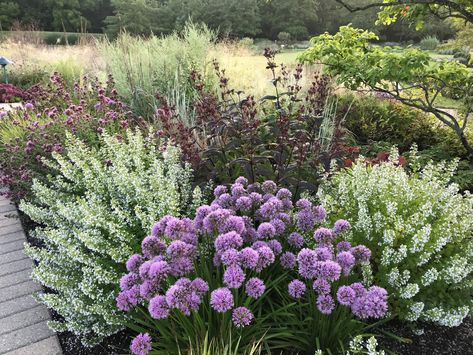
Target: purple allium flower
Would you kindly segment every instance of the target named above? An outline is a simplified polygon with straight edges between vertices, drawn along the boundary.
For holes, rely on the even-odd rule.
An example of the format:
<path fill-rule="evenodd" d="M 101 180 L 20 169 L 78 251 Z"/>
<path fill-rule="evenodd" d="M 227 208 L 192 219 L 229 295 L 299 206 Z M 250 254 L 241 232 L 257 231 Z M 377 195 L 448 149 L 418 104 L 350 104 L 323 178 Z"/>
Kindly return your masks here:
<path fill-rule="evenodd" d="M 235 232 L 241 235 L 245 232 L 245 221 L 242 217 L 238 216 L 229 216 L 225 221 L 220 227 L 219 229 L 219 233 L 222 233 Z"/>
<path fill-rule="evenodd" d="M 251 198 L 246 196 L 241 196 L 243 197 L 240 197 L 236 200 L 235 205 L 236 209 L 237 209 L 243 212 L 247 212 L 248 211 L 252 208 L 253 202 Z"/>
<path fill-rule="evenodd" d="M 283 209 L 286 211 L 290 210 L 294 207 L 293 206 L 292 200 L 288 199 L 283 199 L 281 200 L 283 204 Z"/>
<path fill-rule="evenodd" d="M 332 260 L 333 256 L 332 252 L 328 247 L 324 247 L 322 246 L 314 249 L 314 251 L 316 255 L 317 261 L 327 261 Z"/>
<path fill-rule="evenodd" d="M 148 276 L 153 279 L 162 279 L 166 277 L 169 273 L 171 270 L 170 266 L 169 266 L 168 262 L 167 262 L 163 260 L 159 260 L 154 262 L 153 262 L 150 267 L 148 272 Z"/>
<path fill-rule="evenodd" d="M 196 209 L 196 212 L 194 222 L 195 226 L 197 229 L 201 229 L 203 226 L 203 221 L 206 216 L 211 212 L 212 212 L 212 208 L 211 207 L 207 205 L 203 205 Z"/>
<path fill-rule="evenodd" d="M 294 269 L 294 268 L 296 264 L 296 257 L 293 253 L 289 252 L 285 252 L 281 255 L 280 260 L 281 266 L 286 269 Z"/>
<path fill-rule="evenodd" d="M 289 190 L 285 188 L 282 188 L 277 192 L 276 197 L 281 200 L 286 199 L 292 199 L 292 194 Z"/>
<path fill-rule="evenodd" d="M 299 199 L 296 203 L 296 207 L 302 210 L 309 210 L 312 208 L 312 204 L 308 199 L 302 198 L 303 199 Z"/>
<path fill-rule="evenodd" d="M 249 193 L 256 192 L 260 191 L 261 187 L 259 183 L 258 182 L 254 182 L 256 183 L 253 183 L 249 185 L 248 184 L 247 190 Z"/>
<path fill-rule="evenodd" d="M 221 196 L 223 194 L 227 192 L 227 187 L 222 185 L 218 185 L 214 190 L 214 196 L 217 198 Z"/>
<path fill-rule="evenodd" d="M 267 246 L 272 250 L 275 255 L 277 255 L 281 254 L 282 250 L 282 246 L 280 242 L 276 240 L 270 240 L 267 242 Z"/>
<path fill-rule="evenodd" d="M 195 246 L 187 243 L 180 240 L 175 240 L 167 247 L 166 251 L 167 255 L 171 258 L 171 260 L 176 258 L 183 257 L 191 257 L 195 251 Z"/>
<path fill-rule="evenodd" d="M 275 230 L 275 235 L 278 236 L 282 235 L 284 233 L 286 226 L 284 222 L 278 218 L 275 218 L 270 221 L 270 222 L 273 226 Z"/>
<path fill-rule="evenodd" d="M 325 262 L 320 262 L 320 277 L 329 281 L 335 281 L 339 279 L 341 274 L 341 267 L 338 263 L 331 261 L 323 261 Z"/>
<path fill-rule="evenodd" d="M 158 282 L 151 281 L 149 280 L 145 280 L 139 287 L 140 292 L 140 296 L 144 299 L 148 300 L 155 296 L 160 290 L 160 286 Z"/>
<path fill-rule="evenodd" d="M 213 309 L 218 312 L 221 313 L 225 312 L 229 310 L 233 307 L 234 303 L 233 296 L 231 292 L 228 288 L 219 288 L 211 292 L 210 303 Z"/>
<path fill-rule="evenodd" d="M 362 245 L 358 245 L 358 246 L 352 248 L 350 251 L 352 253 L 356 260 L 356 262 L 361 263 L 368 262 L 371 256 L 371 252 L 366 246 Z"/>
<path fill-rule="evenodd" d="M 258 252 L 252 248 L 247 247 L 247 248 L 242 249 L 239 253 L 239 259 L 243 267 L 250 269 L 254 269 L 256 268 L 258 264 L 259 256 Z"/>
<path fill-rule="evenodd" d="M 259 240 L 255 242 L 254 242 L 251 247 L 255 250 L 259 249 L 260 247 L 267 246 L 267 242 Z"/>
<path fill-rule="evenodd" d="M 153 262 L 152 260 L 147 260 L 149 261 L 145 261 L 139 268 L 139 275 L 144 279 L 148 278 L 149 276 L 148 277 L 149 270 Z"/>
<path fill-rule="evenodd" d="M 361 297 L 365 295 L 367 291 L 365 287 L 364 287 L 362 283 L 357 282 L 350 285 L 350 287 L 355 291 L 356 297 Z"/>
<path fill-rule="evenodd" d="M 191 286 L 193 289 L 197 294 L 197 295 L 202 296 L 207 292 L 208 292 L 209 288 L 208 283 L 204 280 L 200 278 L 196 278 L 191 282 Z"/>
<path fill-rule="evenodd" d="M 351 253 L 347 251 L 343 251 L 338 254 L 336 258 L 337 263 L 342 267 L 342 270 L 346 276 L 347 276 L 351 269 L 355 264 L 355 258 Z"/>
<path fill-rule="evenodd" d="M 246 284 L 246 292 L 248 296 L 253 298 L 256 299 L 262 296 L 266 288 L 264 283 L 261 279 L 254 277 L 248 280 Z"/>
<path fill-rule="evenodd" d="M 288 243 L 292 246 L 296 248 L 300 248 L 302 247 L 304 243 L 304 239 L 302 235 L 298 233 L 294 232 L 295 233 L 291 233 L 288 238 Z"/>
<path fill-rule="evenodd" d="M 244 186 L 247 186 L 248 182 L 248 181 L 245 177 L 241 176 L 239 177 L 235 180 L 236 185 L 237 184 L 240 184 Z"/>
<path fill-rule="evenodd" d="M 34 105 L 32 103 L 28 102 L 25 104 L 25 108 L 28 110 L 30 110 L 34 108 Z"/>
<path fill-rule="evenodd" d="M 126 267 L 128 271 L 137 273 L 138 271 L 139 273 L 139 267 L 143 264 L 144 260 L 144 258 L 139 254 L 135 254 L 131 256 L 130 257 L 126 263 Z"/>
<path fill-rule="evenodd" d="M 231 217 L 231 211 L 226 209 L 220 208 L 218 208 L 210 213 L 204 218 L 203 223 L 204 231 L 207 233 L 214 233 L 226 220 L 230 215 Z"/>
<path fill-rule="evenodd" d="M 153 225 L 151 233 L 152 236 L 161 236 L 163 235 L 168 221 L 176 217 L 174 217 L 170 215 L 166 215 Z"/>
<path fill-rule="evenodd" d="M 216 239 L 214 243 L 215 248 L 217 251 L 222 253 L 227 250 L 232 248 L 237 249 L 241 248 L 243 244 L 243 240 L 240 235 L 237 232 L 233 231 L 223 234 L 219 235 Z"/>
<path fill-rule="evenodd" d="M 189 257 L 184 256 L 180 257 L 177 257 L 172 259 L 169 264 L 170 265 L 171 273 L 174 276 L 178 277 L 183 276 L 194 269 L 193 260 Z"/>
<path fill-rule="evenodd" d="M 141 333 L 133 339 L 130 345 L 130 349 L 133 355 L 147 355 L 152 348 L 151 344 L 152 340 L 148 333 Z"/>
<path fill-rule="evenodd" d="M 317 222 L 319 222 L 323 221 L 326 217 L 326 211 L 323 207 L 319 205 L 314 207 L 314 211 L 315 217 Z"/>
<path fill-rule="evenodd" d="M 257 249 L 257 251 L 259 256 L 258 261 L 257 267 L 254 269 L 258 272 L 261 272 L 263 269 L 272 264 L 275 260 L 275 256 L 273 252 L 270 248 L 266 246 L 263 246 Z"/>
<path fill-rule="evenodd" d="M 337 244 L 337 251 L 340 252 L 350 251 L 350 250 L 352 247 L 350 242 L 346 241 L 342 241 Z"/>
<path fill-rule="evenodd" d="M 283 211 L 283 204 L 280 200 L 275 197 L 271 197 L 262 205 L 261 206 L 258 211 L 259 213 L 263 218 L 270 219 L 277 217 L 278 214 Z"/>
<path fill-rule="evenodd" d="M 136 286 L 134 286 L 130 289 L 129 290 L 120 292 L 117 297 L 116 300 L 117 307 L 121 310 L 127 312 L 129 311 L 140 302 L 140 288 L 137 284 Z"/>
<path fill-rule="evenodd" d="M 247 194 L 247 192 L 242 184 L 236 183 L 232 185 L 231 189 L 231 193 L 233 197 L 238 198 L 242 196 L 246 196 Z"/>
<path fill-rule="evenodd" d="M 155 256 L 162 254 L 166 249 L 166 246 L 164 242 L 158 238 L 154 236 L 147 236 L 147 237 L 143 239 L 141 246 L 143 255 L 147 258 L 150 259 Z"/>
<path fill-rule="evenodd" d="M 226 266 L 231 266 L 238 265 L 239 261 L 239 251 L 233 248 L 231 248 L 222 253 L 222 254 L 220 258 L 222 263 Z"/>
<path fill-rule="evenodd" d="M 261 194 L 256 192 L 251 192 L 249 196 L 249 197 L 252 201 L 252 202 L 255 206 L 259 206 L 262 202 L 263 198 Z"/>
<path fill-rule="evenodd" d="M 266 222 L 259 224 L 257 231 L 258 238 L 263 239 L 268 239 L 274 237 L 276 233 L 276 230 L 273 224 Z"/>
<path fill-rule="evenodd" d="M 351 308 L 354 314 L 360 318 L 364 319 L 369 318 L 376 318 L 378 319 L 384 317 L 386 314 L 388 309 L 387 298 L 387 293 L 385 289 L 376 286 L 372 286 L 362 297 L 357 297 L 353 303 Z"/>
<path fill-rule="evenodd" d="M 233 323 L 237 328 L 241 328 L 250 325 L 254 317 L 252 313 L 248 308 L 244 307 L 239 307 L 235 308 L 232 314 L 232 319 Z"/>
<path fill-rule="evenodd" d="M 335 303 L 333 299 L 330 295 L 326 294 L 322 294 L 318 296 L 317 301 L 317 307 L 322 314 L 330 315 L 332 312 L 335 308 Z"/>
<path fill-rule="evenodd" d="M 296 214 L 297 225 L 299 229 L 306 232 L 312 230 L 314 226 L 315 222 L 315 217 L 311 210 L 307 209 L 304 209 L 300 211 Z"/>
<path fill-rule="evenodd" d="M 5 111 L 0 111 L 0 119 L 8 115 L 9 114 Z"/>
<path fill-rule="evenodd" d="M 169 307 L 178 309 L 186 315 L 190 315 L 191 311 L 197 310 L 202 300 L 201 296 L 198 295 L 193 288 L 190 280 L 186 278 L 181 278 L 174 283 L 166 292 L 166 301 Z"/>
<path fill-rule="evenodd" d="M 307 248 L 303 248 L 298 254 L 297 259 L 299 267 L 299 273 L 302 277 L 310 279 L 315 277 L 319 269 L 319 263 L 317 260 L 317 255 L 315 251 Z"/>
<path fill-rule="evenodd" d="M 225 193 L 221 195 L 214 201 L 223 208 L 231 208 L 233 204 L 234 200 L 234 196 L 233 198 L 229 193 Z"/>
<path fill-rule="evenodd" d="M 349 286 L 342 286 L 338 289 L 337 294 L 337 299 L 340 304 L 347 306 L 351 306 L 356 298 L 356 294 L 354 290 Z"/>
<path fill-rule="evenodd" d="M 263 192 L 269 194 L 274 194 L 277 190 L 277 185 L 272 181 L 268 180 L 264 182 L 263 181 L 262 188 Z"/>
<path fill-rule="evenodd" d="M 157 319 L 164 319 L 168 317 L 170 312 L 169 307 L 166 300 L 166 297 L 162 295 L 157 295 L 150 300 L 148 308 L 150 314 L 152 318 Z"/>
<path fill-rule="evenodd" d="M 304 294 L 306 290 L 306 284 L 301 281 L 296 279 L 296 280 L 291 281 L 288 285 L 288 291 L 291 297 L 298 299 L 302 297 Z"/>
<path fill-rule="evenodd" d="M 313 283 L 313 287 L 314 291 L 320 295 L 326 294 L 330 293 L 331 286 L 329 282 L 327 280 L 318 278 Z"/>
<path fill-rule="evenodd" d="M 329 244 L 333 243 L 336 237 L 335 233 L 330 229 L 322 227 L 317 229 L 314 233 L 314 238 L 317 243 L 326 245 Z"/>
<path fill-rule="evenodd" d="M 226 269 L 224 273 L 224 281 L 225 285 L 229 288 L 233 288 L 237 289 L 241 286 L 245 279 L 245 274 L 241 268 L 242 267 L 235 265 L 237 266 L 232 266 Z"/>
<path fill-rule="evenodd" d="M 339 234 L 350 229 L 351 227 L 350 223 L 347 221 L 343 219 L 342 219 L 335 221 L 334 227 L 333 229 L 336 234 Z"/>
<path fill-rule="evenodd" d="M 123 291 L 127 291 L 140 282 L 141 280 L 138 274 L 134 273 L 128 273 L 123 276 L 120 280 L 120 289 Z"/>

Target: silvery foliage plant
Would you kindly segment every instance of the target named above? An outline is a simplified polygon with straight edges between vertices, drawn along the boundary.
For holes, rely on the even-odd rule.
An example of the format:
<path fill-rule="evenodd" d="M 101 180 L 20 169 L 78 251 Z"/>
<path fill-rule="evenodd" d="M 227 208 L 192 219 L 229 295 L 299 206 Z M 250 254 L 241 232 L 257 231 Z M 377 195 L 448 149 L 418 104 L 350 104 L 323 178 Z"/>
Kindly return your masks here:
<path fill-rule="evenodd" d="M 63 321 L 49 322 L 55 331 L 70 331 L 80 336 L 85 344 L 91 345 L 123 328 L 125 317 L 116 310 L 115 299 L 118 292 L 117 284 L 125 268 L 126 259 L 140 249 L 140 243 L 156 220 L 168 214 L 185 217 L 201 203 L 200 189 L 192 189 L 192 171 L 190 167 L 181 163 L 180 150 L 171 146 L 165 148 L 144 137 L 141 133 L 128 131 L 125 137 L 115 137 L 105 134 L 100 149 L 91 149 L 74 137 L 68 137 L 65 155 L 53 154 L 54 161 L 44 161 L 55 173 L 46 184 L 35 181 L 33 186 L 34 201 L 21 203 L 20 209 L 38 225 L 32 234 L 40 243 L 36 246 L 26 246 L 27 254 L 37 262 L 32 273 L 34 277 L 49 290 L 38 295 L 39 299 L 61 316 Z"/>
<path fill-rule="evenodd" d="M 424 320 L 447 326 L 458 326 L 472 309 L 473 269 L 473 197 L 468 191 L 460 193 L 457 185 L 450 182 L 456 168 L 456 162 L 435 164 L 431 163 L 423 168 L 419 167 L 415 146 L 410 155 L 408 172 L 398 164 L 398 154 L 396 150 L 391 151 L 390 161 L 384 164 L 369 166 L 361 159 L 351 168 L 335 173 L 334 178 L 324 184 L 318 194 L 329 215 L 335 219 L 341 215 L 353 225 L 348 238 L 351 242 L 364 244 L 372 251 L 373 277 L 375 282 L 388 290 L 392 313 L 408 321 Z"/>

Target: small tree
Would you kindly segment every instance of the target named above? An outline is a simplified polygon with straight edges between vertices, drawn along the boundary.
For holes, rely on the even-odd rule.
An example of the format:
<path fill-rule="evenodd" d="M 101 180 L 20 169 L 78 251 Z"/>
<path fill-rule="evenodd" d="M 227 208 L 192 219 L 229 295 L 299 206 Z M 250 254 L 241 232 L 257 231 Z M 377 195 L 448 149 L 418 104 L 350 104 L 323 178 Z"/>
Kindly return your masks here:
<path fill-rule="evenodd" d="M 388 95 L 406 105 L 432 114 L 444 124 L 454 130 L 473 162 L 473 148 L 472 143 L 466 135 L 469 114 L 473 111 L 473 73 L 463 64 L 453 61 L 432 62 L 428 53 L 419 49 L 409 48 L 402 51 L 394 51 L 388 47 L 373 46 L 368 42 L 379 39 L 374 33 L 344 25 L 336 35 L 324 34 L 312 39 L 312 46 L 302 54 L 300 60 L 313 62 L 317 60 L 325 64 L 325 71 L 329 74 L 337 77 L 338 82 L 353 90 L 366 89 Z M 458 115 L 436 106 L 436 101 L 440 96 L 455 97 L 461 105 Z"/>

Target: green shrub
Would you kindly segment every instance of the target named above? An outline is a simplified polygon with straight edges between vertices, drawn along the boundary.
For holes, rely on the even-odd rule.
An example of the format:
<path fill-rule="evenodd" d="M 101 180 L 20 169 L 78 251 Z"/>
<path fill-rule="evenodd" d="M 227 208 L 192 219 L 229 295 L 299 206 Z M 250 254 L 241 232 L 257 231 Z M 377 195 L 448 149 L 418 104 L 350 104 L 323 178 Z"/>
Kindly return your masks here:
<path fill-rule="evenodd" d="M 24 89 L 28 89 L 34 85 L 46 83 L 48 79 L 48 71 L 41 67 L 37 65 L 15 65 L 14 67 L 13 65 L 9 74 L 9 82 L 16 86 Z"/>
<path fill-rule="evenodd" d="M 333 179 L 326 182 L 321 188 L 318 194 L 332 221 L 342 216 L 352 224 L 351 241 L 365 245 L 372 250 L 373 272 L 374 282 L 388 290 L 391 310 L 402 319 L 412 321 L 418 320 L 430 321 L 447 326 L 458 326 L 473 307 L 472 295 L 473 275 L 473 196 L 469 193 L 459 194 L 457 185 L 449 183 L 454 172 L 454 164 L 429 164 L 423 169 L 418 168 L 415 151 L 410 156 L 412 175 L 396 164 L 396 152 L 392 151 L 390 163 L 367 167 L 360 159 L 352 168 L 335 173 Z"/>
<path fill-rule="evenodd" d="M 164 37 L 153 37 L 146 39 L 133 37 L 128 34 L 123 34 L 114 42 L 105 41 L 100 43 L 99 48 L 108 66 L 108 70 L 116 79 L 118 94 L 130 103 L 135 112 L 146 118 L 151 118 L 156 108 L 156 94 L 171 96 L 177 91 L 181 100 L 192 100 L 194 93 L 190 81 L 191 74 L 194 69 L 201 73 L 205 73 L 208 52 L 214 40 L 214 34 L 205 27 L 199 27 L 189 23 L 181 34 L 177 33 Z M 174 103 L 179 106 L 180 102 Z"/>
<path fill-rule="evenodd" d="M 439 46 L 440 42 L 435 36 L 427 36 L 420 41 L 419 45 L 421 49 L 426 50 L 434 50 Z"/>
<path fill-rule="evenodd" d="M 122 140 L 104 134 L 101 146 L 98 150 L 89 148 L 78 139 L 70 136 L 66 145 L 67 155 L 53 154 L 54 161 L 45 161 L 46 165 L 57 173 L 56 177 L 50 176 L 47 183 L 35 181 L 32 187 L 35 197 L 32 203 L 22 202 L 19 208 L 39 225 L 31 234 L 41 242 L 42 247 L 28 246 L 25 253 L 38 262 L 33 271 L 33 277 L 52 291 L 39 294 L 39 299 L 61 316 L 63 321 L 49 323 L 55 331 L 71 331 L 80 336 L 85 344 L 92 344 L 123 328 L 125 318 L 116 311 L 115 298 L 118 291 L 117 283 L 124 271 L 127 258 L 140 249 L 140 244 L 153 222 L 167 214 L 183 216 L 193 209 L 194 204 L 200 204 L 199 190 L 191 191 L 192 171 L 188 166 L 182 166 L 179 151 L 171 146 L 161 154 L 161 147 L 148 141 L 139 133 L 128 132 Z"/>
<path fill-rule="evenodd" d="M 238 42 L 239 45 L 245 47 L 252 47 L 254 45 L 254 41 L 253 39 L 248 37 L 241 38 Z"/>

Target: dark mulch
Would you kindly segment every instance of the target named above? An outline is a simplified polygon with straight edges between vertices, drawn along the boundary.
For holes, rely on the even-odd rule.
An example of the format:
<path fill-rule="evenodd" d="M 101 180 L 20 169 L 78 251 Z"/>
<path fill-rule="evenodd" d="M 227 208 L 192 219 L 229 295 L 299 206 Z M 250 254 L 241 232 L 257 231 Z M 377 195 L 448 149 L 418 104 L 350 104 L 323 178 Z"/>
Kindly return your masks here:
<path fill-rule="evenodd" d="M 394 333 L 395 335 L 406 339 L 410 341 L 409 343 L 402 343 L 387 337 L 380 338 L 378 341 L 381 347 L 400 355 L 473 355 L 473 319 L 469 318 L 463 322 L 460 326 L 451 328 L 438 326 L 431 324 L 418 324 L 415 333 L 424 332 L 420 335 L 416 335 L 413 330 L 407 327 L 405 323 L 396 322 L 392 322 L 385 326 L 384 330 Z"/>
<path fill-rule="evenodd" d="M 101 343 L 94 347 L 90 348 L 83 346 L 79 339 L 73 334 L 68 332 L 64 333 L 59 333 L 58 336 L 64 355 L 115 355 L 129 353 L 129 344 L 131 339 L 130 335 L 125 331 L 117 334 L 106 339 Z"/>

